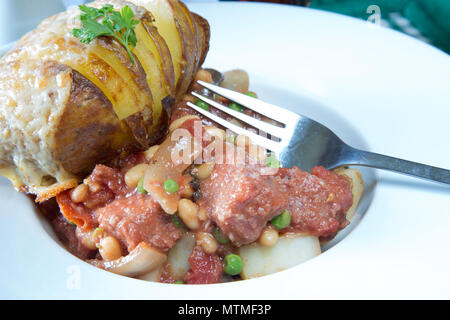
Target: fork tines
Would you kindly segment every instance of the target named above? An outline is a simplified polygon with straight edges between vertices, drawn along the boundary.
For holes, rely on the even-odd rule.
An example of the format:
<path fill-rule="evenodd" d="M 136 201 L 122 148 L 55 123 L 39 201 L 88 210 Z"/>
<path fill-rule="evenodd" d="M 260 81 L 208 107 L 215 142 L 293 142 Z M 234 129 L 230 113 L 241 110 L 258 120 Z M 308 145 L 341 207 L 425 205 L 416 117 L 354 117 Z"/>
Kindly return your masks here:
<path fill-rule="evenodd" d="M 203 81 L 196 81 L 202 86 L 217 94 L 233 101 L 262 115 L 272 119 L 286 126 L 297 119 L 298 115 L 290 111 L 254 98 L 228 89 L 213 85 Z M 238 111 L 234 110 L 196 92 L 190 93 L 199 99 L 216 108 L 236 118 L 265 133 L 269 134 L 282 140 L 286 138 L 287 133 L 286 128 L 280 127 L 274 125 L 260 120 Z M 279 141 L 274 141 L 238 126 L 188 101 L 187 105 L 207 117 L 219 124 L 231 130 L 240 135 L 247 135 L 252 141 L 252 142 L 275 152 L 281 151 L 282 147 Z"/>

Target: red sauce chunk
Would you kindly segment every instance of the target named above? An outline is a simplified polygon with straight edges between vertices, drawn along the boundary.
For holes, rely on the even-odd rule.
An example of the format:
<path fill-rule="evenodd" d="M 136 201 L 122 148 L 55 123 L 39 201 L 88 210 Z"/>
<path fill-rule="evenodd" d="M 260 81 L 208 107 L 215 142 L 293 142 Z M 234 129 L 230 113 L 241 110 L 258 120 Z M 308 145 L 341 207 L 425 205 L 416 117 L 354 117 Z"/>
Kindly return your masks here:
<path fill-rule="evenodd" d="M 184 282 L 188 284 L 208 284 L 217 283 L 221 282 L 223 271 L 223 267 L 222 262 L 218 255 L 210 255 L 206 253 L 197 245 L 192 252 L 190 257 L 188 260 L 190 264 L 191 268 L 186 274 L 184 278 Z"/>

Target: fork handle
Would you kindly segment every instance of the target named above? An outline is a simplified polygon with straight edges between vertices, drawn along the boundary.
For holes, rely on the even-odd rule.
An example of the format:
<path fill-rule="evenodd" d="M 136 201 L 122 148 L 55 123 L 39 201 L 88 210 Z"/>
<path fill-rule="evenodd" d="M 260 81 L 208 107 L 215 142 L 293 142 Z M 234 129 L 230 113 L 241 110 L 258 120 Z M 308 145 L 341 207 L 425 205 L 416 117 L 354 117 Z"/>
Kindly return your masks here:
<path fill-rule="evenodd" d="M 360 150 L 356 150 L 355 154 L 358 155 L 355 160 L 356 164 L 380 169 L 384 169 L 400 173 L 425 179 L 443 183 L 450 184 L 450 170 L 422 164 L 406 160 L 396 158 L 375 153 Z"/>

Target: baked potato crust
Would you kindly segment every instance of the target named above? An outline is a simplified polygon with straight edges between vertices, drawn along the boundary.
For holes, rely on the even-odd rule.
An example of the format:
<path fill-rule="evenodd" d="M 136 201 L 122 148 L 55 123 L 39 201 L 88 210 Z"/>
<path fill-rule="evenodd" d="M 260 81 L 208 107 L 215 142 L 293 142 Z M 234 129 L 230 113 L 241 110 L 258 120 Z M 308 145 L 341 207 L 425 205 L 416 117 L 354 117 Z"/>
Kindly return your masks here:
<path fill-rule="evenodd" d="M 145 33 L 141 43 L 154 45 L 156 49 L 149 53 L 153 56 L 152 64 L 157 64 L 157 74 L 147 74 L 144 67 L 145 59 L 133 50 L 136 63 L 131 63 L 127 52 L 118 42 L 106 37 L 97 38 L 89 45 L 83 44 L 69 33 L 72 29 L 80 26 L 79 9 L 74 8 L 44 20 L 37 28 L 23 37 L 14 48 L 0 59 L 0 173 L 10 179 L 17 188 L 37 195 L 37 201 L 45 200 L 74 185 L 98 163 L 102 163 L 127 152 L 133 152 L 147 148 L 163 136 L 167 125 L 167 111 L 176 96 L 182 96 L 181 87 L 186 90 L 205 56 L 208 44 L 201 44 L 195 33 L 195 26 L 191 24 L 177 0 L 170 0 L 178 23 L 177 36 L 188 35 L 182 47 L 185 66 L 188 71 L 184 73 L 182 82 L 175 83 L 174 62 L 164 38 L 153 24 L 155 17 L 143 7 L 121 0 L 99 0 L 87 5 L 100 7 L 107 3 L 113 4 L 116 10 L 129 4 Z M 200 34 L 207 34 L 202 25 Z M 157 105 L 158 113 L 153 112 Z M 156 104 L 153 96 L 158 97 Z"/>

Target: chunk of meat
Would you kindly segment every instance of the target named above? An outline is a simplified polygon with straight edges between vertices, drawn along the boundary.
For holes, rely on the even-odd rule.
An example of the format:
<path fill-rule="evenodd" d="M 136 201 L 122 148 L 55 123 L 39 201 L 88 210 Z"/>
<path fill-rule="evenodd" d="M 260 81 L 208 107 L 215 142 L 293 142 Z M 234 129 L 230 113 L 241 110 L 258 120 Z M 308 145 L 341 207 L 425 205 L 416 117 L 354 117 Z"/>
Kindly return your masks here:
<path fill-rule="evenodd" d="M 278 181 L 271 176 L 261 174 L 261 165 L 253 165 L 239 166 L 224 164 L 217 164 L 209 178 L 201 182 L 200 191 L 201 189 L 200 206 L 206 208 L 209 217 L 215 222 L 234 244 L 241 246 L 256 241 L 259 237 L 268 220 L 281 213 L 281 211 L 287 207 L 287 197 Z"/>
<path fill-rule="evenodd" d="M 130 156 L 120 162 L 120 170 L 103 165 L 97 165 L 89 177 L 84 182 L 90 187 L 86 197 L 80 204 L 73 202 L 68 191 L 58 195 L 57 200 L 64 217 L 75 224 L 84 231 L 89 231 L 99 226 L 103 228 L 106 233 L 115 237 L 121 242 L 122 247 L 131 252 L 140 242 L 145 242 L 157 250 L 166 251 L 174 245 L 177 240 L 181 237 L 182 233 L 173 223 L 170 217 L 164 213 L 158 203 L 149 195 L 144 195 L 137 192 L 136 188 L 129 188 L 124 181 L 124 176 L 127 171 L 134 166 L 145 161 L 145 156 L 141 153 Z"/>
<path fill-rule="evenodd" d="M 351 181 L 321 167 L 317 167 L 312 170 L 313 175 L 305 172 L 296 167 L 289 169 L 285 168 L 279 169 L 275 175 L 262 175 L 262 166 L 249 164 L 245 166 L 227 165 L 216 165 L 210 177 L 200 183 L 200 197 L 199 204 L 206 209 L 210 218 L 216 223 L 235 245 L 240 246 L 256 241 L 269 220 L 282 212 L 285 208 L 291 212 L 291 225 L 283 231 L 290 231 L 301 232 L 322 237 L 328 237 L 333 235 L 348 224 L 345 214 L 352 204 Z"/>
<path fill-rule="evenodd" d="M 291 221 L 290 230 L 304 232 L 314 235 L 324 237 L 332 235 L 344 227 L 348 224 L 345 214 L 352 204 L 353 198 L 350 181 L 322 167 L 316 167 L 312 169 L 312 174 L 309 174 L 296 167 L 289 169 L 280 169 L 277 174 L 276 178 L 280 180 L 280 184 L 284 186 L 289 199 L 288 208 L 291 214 Z"/>
<path fill-rule="evenodd" d="M 104 165 L 97 165 L 89 177 L 85 180 L 89 187 L 89 190 L 85 200 L 80 203 L 76 203 L 71 200 L 70 194 L 71 190 L 65 191 L 57 196 L 57 200 L 62 212 L 66 219 L 76 224 L 85 231 L 96 227 L 98 223 L 93 215 L 96 209 L 103 207 L 115 199 L 117 196 L 124 195 L 129 191 L 124 181 L 123 176 L 120 170 L 111 168 Z"/>
<path fill-rule="evenodd" d="M 189 259 L 188 260 L 190 264 L 191 268 L 186 274 L 184 278 L 184 282 L 188 284 L 206 284 L 219 283 L 221 280 L 223 272 L 223 267 L 222 262 L 218 255 L 210 255 L 206 253 L 202 250 L 200 246 L 196 246 L 193 250 Z"/>
<path fill-rule="evenodd" d="M 92 251 L 85 247 L 77 237 L 75 233 L 75 226 L 67 222 L 62 215 L 57 215 L 51 222 L 54 230 L 58 238 L 64 245 L 68 250 L 71 253 L 81 259 L 93 258 L 96 253 Z"/>
<path fill-rule="evenodd" d="M 128 251 L 133 250 L 140 242 L 144 242 L 156 249 L 162 251 L 166 251 L 171 248 L 182 235 L 182 231 L 175 226 L 169 215 L 165 214 L 157 202 L 153 200 L 151 196 L 135 193 L 128 197 L 121 197 L 96 211 L 98 221 L 100 226 L 109 234 L 114 236 L 127 246 Z"/>

